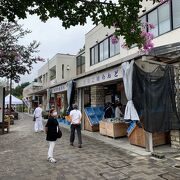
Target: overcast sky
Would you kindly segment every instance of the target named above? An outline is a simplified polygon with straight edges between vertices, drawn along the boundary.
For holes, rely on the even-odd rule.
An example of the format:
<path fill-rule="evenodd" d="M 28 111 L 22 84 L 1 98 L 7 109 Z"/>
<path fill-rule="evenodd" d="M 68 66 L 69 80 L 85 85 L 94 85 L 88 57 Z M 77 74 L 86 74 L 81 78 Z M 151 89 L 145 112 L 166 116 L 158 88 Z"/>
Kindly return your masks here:
<path fill-rule="evenodd" d="M 21 43 L 26 44 L 27 44 L 35 40 L 41 43 L 39 48 L 40 52 L 36 55 L 38 55 L 46 59 L 51 59 L 54 55 L 58 53 L 62 53 L 77 54 L 78 51 L 84 46 L 85 40 L 85 34 L 91 30 L 94 26 L 90 20 L 85 26 L 79 26 L 71 27 L 70 29 L 66 29 L 61 25 L 61 21 L 57 19 L 51 19 L 44 23 L 39 20 L 37 16 L 29 16 L 28 18 L 24 20 L 20 20 L 19 23 L 24 25 L 23 27 L 24 29 L 28 29 L 32 31 L 32 33 L 28 35 L 22 40 L 21 39 Z M 32 83 L 33 79 L 37 77 L 37 71 L 44 63 L 40 62 L 37 64 L 35 64 L 31 74 L 27 76 L 27 75 L 21 77 L 21 81 L 20 84 L 28 81 Z"/>

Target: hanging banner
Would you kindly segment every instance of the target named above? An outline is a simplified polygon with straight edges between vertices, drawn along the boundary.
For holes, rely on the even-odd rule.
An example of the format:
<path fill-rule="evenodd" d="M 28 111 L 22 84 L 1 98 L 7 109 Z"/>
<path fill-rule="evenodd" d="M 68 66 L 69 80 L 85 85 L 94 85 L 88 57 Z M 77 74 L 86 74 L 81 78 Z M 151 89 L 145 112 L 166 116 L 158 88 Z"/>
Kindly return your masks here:
<path fill-rule="evenodd" d="M 68 106 L 68 110 L 67 110 L 69 113 L 72 108 L 72 104 L 74 99 L 75 93 L 75 83 L 72 79 L 71 81 L 68 81 L 67 84 L 67 96 Z"/>
<path fill-rule="evenodd" d="M 30 107 L 30 103 L 28 99 L 29 98 L 23 98 L 22 100 L 27 107 L 29 108 Z"/>

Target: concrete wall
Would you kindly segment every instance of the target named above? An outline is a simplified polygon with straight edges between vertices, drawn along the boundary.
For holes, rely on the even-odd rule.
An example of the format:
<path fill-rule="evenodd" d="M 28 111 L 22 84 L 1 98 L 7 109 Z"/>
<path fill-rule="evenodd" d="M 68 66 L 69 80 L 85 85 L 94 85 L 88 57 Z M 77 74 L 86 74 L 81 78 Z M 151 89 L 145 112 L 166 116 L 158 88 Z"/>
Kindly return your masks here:
<path fill-rule="evenodd" d="M 68 80 L 73 78 L 74 76 L 75 78 L 76 68 L 76 60 L 74 55 L 64 54 L 62 54 L 58 53 L 43 66 L 38 70 L 38 82 L 40 82 L 40 78 L 44 88 L 47 87 L 55 85 L 60 83 L 60 82 Z M 54 79 L 50 79 L 52 69 L 55 69 L 56 73 L 56 75 Z M 64 80 L 62 77 L 62 66 L 64 63 Z M 67 66 L 69 66 L 69 70 L 67 70 Z"/>
<path fill-rule="evenodd" d="M 91 106 L 104 106 L 104 87 L 99 85 L 100 86 L 92 86 L 90 87 L 91 91 Z"/>
<path fill-rule="evenodd" d="M 171 145 L 173 148 L 177 148 L 180 149 L 180 131 L 178 130 L 172 130 L 171 133 Z"/>

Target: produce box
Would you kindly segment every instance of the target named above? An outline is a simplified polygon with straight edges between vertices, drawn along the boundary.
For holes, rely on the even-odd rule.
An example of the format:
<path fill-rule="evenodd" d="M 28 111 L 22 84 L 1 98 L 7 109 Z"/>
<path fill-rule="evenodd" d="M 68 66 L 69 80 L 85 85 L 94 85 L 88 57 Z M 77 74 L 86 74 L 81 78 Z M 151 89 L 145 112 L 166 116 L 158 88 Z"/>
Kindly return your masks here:
<path fill-rule="evenodd" d="M 114 123 L 110 122 L 106 122 L 106 135 L 110 137 L 114 137 L 113 138 L 126 136 L 127 132 L 127 124 L 123 122 Z"/>
<path fill-rule="evenodd" d="M 100 134 L 104 135 L 108 135 L 107 134 L 106 130 L 107 132 L 106 127 L 107 122 L 105 121 L 100 121 L 99 126 Z"/>
<path fill-rule="evenodd" d="M 146 145 L 145 132 L 143 128 L 140 128 L 136 125 L 132 132 L 130 133 L 128 137 L 130 144 L 136 145 L 141 147 L 145 147 Z M 165 144 L 167 144 L 171 141 L 170 140 L 169 132 L 165 132 L 167 133 L 154 133 L 152 134 L 153 142 L 153 146 L 157 146 Z"/>

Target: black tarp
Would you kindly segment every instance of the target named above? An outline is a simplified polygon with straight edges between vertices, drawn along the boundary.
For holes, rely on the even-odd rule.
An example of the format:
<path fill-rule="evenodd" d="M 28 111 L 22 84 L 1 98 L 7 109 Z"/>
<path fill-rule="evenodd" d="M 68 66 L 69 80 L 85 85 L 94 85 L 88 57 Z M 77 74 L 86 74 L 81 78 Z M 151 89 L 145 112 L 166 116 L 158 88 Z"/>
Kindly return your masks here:
<path fill-rule="evenodd" d="M 151 73 L 145 72 L 141 69 L 134 63 L 133 76 L 133 101 L 136 109 L 140 116 L 143 121 L 144 129 L 147 131 L 152 133 L 157 132 L 166 132 L 170 130 L 175 130 L 180 129 L 180 120 L 177 112 L 175 100 L 175 92 L 176 92 L 175 88 L 174 71 L 173 66 L 159 66 Z"/>
<path fill-rule="evenodd" d="M 75 81 L 73 80 L 69 81 L 67 83 L 67 97 L 68 105 L 67 112 L 69 115 L 69 113 L 72 109 L 72 105 L 74 100 L 75 92 Z"/>

